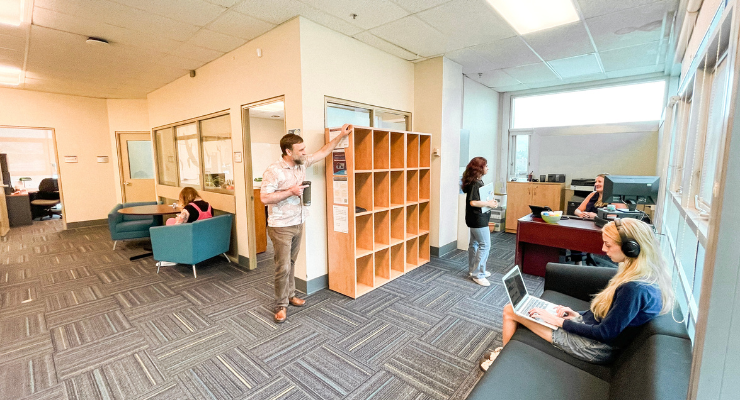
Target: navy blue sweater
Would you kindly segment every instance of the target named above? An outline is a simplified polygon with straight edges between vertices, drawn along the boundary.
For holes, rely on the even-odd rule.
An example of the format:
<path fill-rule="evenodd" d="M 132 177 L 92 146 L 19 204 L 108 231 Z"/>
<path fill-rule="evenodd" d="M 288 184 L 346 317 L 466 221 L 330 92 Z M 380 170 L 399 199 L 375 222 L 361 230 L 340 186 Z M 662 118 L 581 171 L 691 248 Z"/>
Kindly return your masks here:
<path fill-rule="evenodd" d="M 568 332 L 573 333 L 611 345 L 623 330 L 630 326 L 639 326 L 658 316 L 662 308 L 661 292 L 657 286 L 633 281 L 620 285 L 615 292 L 611 307 L 606 315 L 601 321 L 597 320 L 591 311 L 580 312 L 583 318 L 581 323 L 568 320 L 564 321 L 562 327 Z"/>

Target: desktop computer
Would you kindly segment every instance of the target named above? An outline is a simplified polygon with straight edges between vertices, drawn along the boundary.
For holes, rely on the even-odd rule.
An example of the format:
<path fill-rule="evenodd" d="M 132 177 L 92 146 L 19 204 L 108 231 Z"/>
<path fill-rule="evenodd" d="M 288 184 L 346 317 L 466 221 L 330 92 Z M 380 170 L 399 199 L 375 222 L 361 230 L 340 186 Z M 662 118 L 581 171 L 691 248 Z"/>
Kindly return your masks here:
<path fill-rule="evenodd" d="M 597 215 L 593 221 L 597 226 L 602 227 L 611 220 L 618 218 L 629 218 L 644 219 L 646 214 L 642 211 L 635 210 L 638 204 L 649 205 L 655 205 L 658 198 L 660 177 L 654 176 L 629 176 L 609 175 L 604 178 L 604 184 L 602 196 L 603 203 L 623 203 L 628 206 L 628 210 L 609 210 L 606 208 L 601 208 L 597 209 Z"/>

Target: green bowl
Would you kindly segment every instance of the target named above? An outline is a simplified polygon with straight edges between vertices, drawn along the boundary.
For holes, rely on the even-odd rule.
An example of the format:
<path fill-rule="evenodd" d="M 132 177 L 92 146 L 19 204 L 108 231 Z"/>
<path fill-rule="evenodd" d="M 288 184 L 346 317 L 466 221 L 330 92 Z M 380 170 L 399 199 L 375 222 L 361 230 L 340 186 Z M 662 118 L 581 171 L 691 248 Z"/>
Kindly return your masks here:
<path fill-rule="evenodd" d="M 557 224 L 560 219 L 561 219 L 561 215 L 555 216 L 549 216 L 541 215 L 542 218 L 545 222 L 553 224 Z"/>

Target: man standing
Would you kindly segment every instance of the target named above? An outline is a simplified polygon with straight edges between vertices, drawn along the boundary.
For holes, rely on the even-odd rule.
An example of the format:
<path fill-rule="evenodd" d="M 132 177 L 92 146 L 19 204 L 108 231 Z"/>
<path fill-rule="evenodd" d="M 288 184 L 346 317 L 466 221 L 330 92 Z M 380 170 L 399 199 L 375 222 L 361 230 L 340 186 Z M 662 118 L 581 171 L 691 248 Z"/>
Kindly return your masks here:
<path fill-rule="evenodd" d="M 268 205 L 268 233 L 274 246 L 275 276 L 275 289 L 276 307 L 274 319 L 278 324 L 286 321 L 288 304 L 299 307 L 304 306 L 306 301 L 295 296 L 295 262 L 299 253 L 304 224 L 308 212 L 302 204 L 300 196 L 306 186 L 302 186 L 306 173 L 306 169 L 314 163 L 330 155 L 341 139 L 349 135 L 354 126 L 345 123 L 341 129 L 341 133 L 315 153 L 308 155 L 302 138 L 294 134 L 287 134 L 280 139 L 282 158 L 269 166 L 263 175 L 260 198 L 263 203 Z"/>

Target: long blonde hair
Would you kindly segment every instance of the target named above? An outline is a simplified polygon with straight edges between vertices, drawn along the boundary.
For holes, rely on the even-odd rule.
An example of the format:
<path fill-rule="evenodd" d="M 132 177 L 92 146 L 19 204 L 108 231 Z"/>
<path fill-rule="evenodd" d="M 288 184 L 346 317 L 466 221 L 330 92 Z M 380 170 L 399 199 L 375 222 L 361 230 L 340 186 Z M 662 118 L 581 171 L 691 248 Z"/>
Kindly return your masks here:
<path fill-rule="evenodd" d="M 595 296 L 591 303 L 591 310 L 597 319 L 601 319 L 605 317 L 611 307 L 616 289 L 622 284 L 633 281 L 642 282 L 652 285 L 657 285 L 661 292 L 662 304 L 661 315 L 671 311 L 674 301 L 674 294 L 668 269 L 660 251 L 657 241 L 649 225 L 637 219 L 625 218 L 620 220 L 623 232 L 627 237 L 635 240 L 640 246 L 640 254 L 635 258 L 627 257 L 619 265 L 617 274 L 610 281 L 606 288 Z M 614 222 L 609 222 L 602 230 L 602 234 L 612 240 L 618 245 L 622 246 L 622 240 Z"/>
<path fill-rule="evenodd" d="M 184 207 L 192 202 L 199 197 L 198 193 L 194 188 L 190 187 L 184 187 L 179 194 L 179 198 L 180 206 Z"/>

